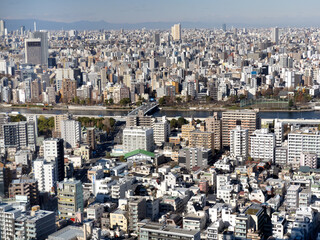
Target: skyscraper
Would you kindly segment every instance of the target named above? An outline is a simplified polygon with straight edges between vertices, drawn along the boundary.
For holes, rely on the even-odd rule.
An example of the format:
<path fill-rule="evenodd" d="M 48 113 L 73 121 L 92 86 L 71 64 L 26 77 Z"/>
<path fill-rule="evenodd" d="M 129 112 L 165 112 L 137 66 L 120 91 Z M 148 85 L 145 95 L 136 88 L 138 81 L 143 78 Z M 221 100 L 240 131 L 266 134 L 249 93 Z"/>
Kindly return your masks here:
<path fill-rule="evenodd" d="M 181 39 L 181 25 L 180 23 L 178 24 L 174 24 L 176 25 L 172 26 L 171 30 L 171 34 L 174 41 L 180 41 Z"/>
<path fill-rule="evenodd" d="M 61 138 L 64 139 L 66 147 L 69 148 L 74 148 L 80 143 L 81 139 L 81 126 L 80 122 L 73 120 L 65 120 L 61 121 Z"/>
<path fill-rule="evenodd" d="M 222 24 L 222 29 L 225 33 L 226 32 L 227 28 L 226 24 L 224 24 L 226 23 Z"/>
<path fill-rule="evenodd" d="M 5 21 L 4 20 L 0 20 L 0 36 L 3 36 L 5 33 Z"/>
<path fill-rule="evenodd" d="M 36 32 L 32 33 L 32 38 L 41 39 L 41 64 L 44 65 L 48 66 L 48 33 L 45 31 L 34 31 Z"/>
<path fill-rule="evenodd" d="M 76 213 L 80 211 L 81 212 L 83 212 L 83 193 L 82 184 L 80 180 L 68 179 L 70 180 L 66 179 L 62 182 L 60 182 L 59 181 L 57 189 L 59 218 L 65 218 L 73 220 L 71 221 L 76 221 Z"/>
<path fill-rule="evenodd" d="M 26 39 L 25 42 L 25 62 L 29 64 L 32 64 L 37 65 L 42 63 L 41 44 L 41 39 L 39 38 L 32 38 L 30 39 Z"/>
<path fill-rule="evenodd" d="M 230 131 L 230 152 L 233 156 L 238 157 L 242 157 L 244 161 L 245 160 L 246 160 L 248 156 L 248 141 L 249 137 L 248 134 L 248 130 L 246 129 L 241 128 L 241 126 L 236 126 L 236 128 Z"/>
<path fill-rule="evenodd" d="M 276 44 L 280 43 L 279 42 L 279 29 L 280 28 L 276 27 L 272 29 L 272 42 Z"/>
<path fill-rule="evenodd" d="M 44 160 L 48 161 L 54 161 L 56 164 L 56 169 L 58 181 L 62 181 L 64 178 L 64 151 L 63 140 L 61 139 L 57 139 L 51 138 L 43 141 Z"/>
<path fill-rule="evenodd" d="M 158 33 L 154 33 L 154 44 L 158 46 L 160 45 L 160 34 Z"/>

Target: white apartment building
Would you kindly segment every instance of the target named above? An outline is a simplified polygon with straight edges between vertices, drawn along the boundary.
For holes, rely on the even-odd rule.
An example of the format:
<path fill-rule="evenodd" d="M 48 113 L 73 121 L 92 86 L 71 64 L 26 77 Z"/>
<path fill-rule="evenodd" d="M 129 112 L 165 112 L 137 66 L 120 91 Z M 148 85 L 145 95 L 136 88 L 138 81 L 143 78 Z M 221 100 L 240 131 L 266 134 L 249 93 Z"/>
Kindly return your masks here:
<path fill-rule="evenodd" d="M 170 126 L 168 122 L 167 121 L 165 116 L 164 115 L 161 119 L 157 119 L 156 122 L 153 123 L 154 141 L 154 142 L 157 146 L 161 146 L 163 143 L 168 141 L 168 138 L 170 134 Z"/>
<path fill-rule="evenodd" d="M 248 155 L 248 130 L 246 129 L 242 129 L 241 126 L 236 126 L 236 128 L 230 131 L 230 154 L 236 157 L 242 157 L 245 159 L 247 159 Z"/>
<path fill-rule="evenodd" d="M 148 151 L 152 151 L 154 146 L 153 128 L 141 127 L 128 127 L 123 130 L 123 148 L 125 153 L 127 153 L 135 150 L 140 149 Z"/>
<path fill-rule="evenodd" d="M 316 130 L 312 129 L 306 129 L 302 130 L 297 130 L 288 134 L 288 164 L 297 164 L 299 165 L 301 154 L 302 152 L 314 153 L 318 155 L 320 155 L 320 132 Z"/>
<path fill-rule="evenodd" d="M 13 206 L 5 203 L 0 203 L 0 227 L 1 239 L 14 239 L 15 235 L 15 219 L 16 219 L 21 216 L 21 210 L 15 209 L 14 210 Z"/>
<path fill-rule="evenodd" d="M 81 123 L 75 120 L 64 120 L 62 121 L 61 122 L 61 137 L 65 142 L 65 146 L 68 148 L 73 148 L 77 147 L 78 143 L 79 145 L 81 141 Z"/>
<path fill-rule="evenodd" d="M 269 134 L 268 129 L 258 129 L 253 132 L 253 135 L 250 136 L 251 141 L 251 145 L 250 154 L 252 158 L 257 159 L 272 160 L 273 163 L 274 161 L 276 138 L 274 133 L 270 133 Z"/>
<path fill-rule="evenodd" d="M 288 208 L 295 209 L 299 206 L 299 198 L 300 186 L 298 185 L 290 185 L 290 186 L 287 190 L 286 200 L 286 204 Z"/>
<path fill-rule="evenodd" d="M 300 166 L 307 166 L 314 169 L 317 169 L 317 154 L 313 153 L 311 153 L 303 152 L 302 154 L 301 152 L 300 161 Z"/>
<path fill-rule="evenodd" d="M 288 154 L 288 147 L 286 146 L 282 146 L 284 147 L 276 147 L 275 150 L 275 162 L 273 163 L 284 166 L 285 165 L 287 164 Z"/>
<path fill-rule="evenodd" d="M 274 132 L 276 140 L 276 147 L 281 147 L 283 139 L 283 121 L 282 123 L 279 119 L 275 119 L 274 124 Z"/>
<path fill-rule="evenodd" d="M 38 158 L 38 159 L 33 162 L 34 177 L 38 182 L 38 190 L 41 192 L 52 192 L 53 188 L 55 188 L 57 180 L 57 175 L 56 166 L 55 162 L 48 162 L 43 159 Z"/>

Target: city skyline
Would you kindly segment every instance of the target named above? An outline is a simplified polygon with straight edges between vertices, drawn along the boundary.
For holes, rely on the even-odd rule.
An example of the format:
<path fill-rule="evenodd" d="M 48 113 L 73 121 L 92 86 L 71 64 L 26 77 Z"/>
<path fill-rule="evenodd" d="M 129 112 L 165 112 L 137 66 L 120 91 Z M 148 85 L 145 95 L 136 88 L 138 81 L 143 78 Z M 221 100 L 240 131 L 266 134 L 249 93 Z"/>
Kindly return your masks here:
<path fill-rule="evenodd" d="M 4 0 L 0 12 L 0 18 L 8 20 L 18 20 L 31 19 L 64 23 L 72 23 L 80 21 L 100 22 L 105 21 L 106 23 L 119 24 L 157 23 L 178 22 L 187 22 L 196 23 L 197 27 L 219 26 L 223 23 L 230 25 L 265 27 L 270 26 L 319 26 L 320 14 L 315 10 L 320 6 L 320 2 L 312 0 L 304 2 L 296 1 L 269 1 L 268 4 L 258 3 L 252 0 L 246 0 L 241 2 L 230 0 L 222 2 L 203 0 L 195 4 L 191 0 L 183 1 L 147 1 L 143 0 L 133 1 L 124 0 L 115 2 L 98 0 L 87 2 L 82 0 L 78 1 L 76 5 L 71 1 L 55 1 L 55 4 L 51 4 L 47 1 L 43 1 L 35 0 L 26 2 L 18 0 L 12 1 Z M 305 7 L 306 3 L 313 7 L 310 9 Z"/>

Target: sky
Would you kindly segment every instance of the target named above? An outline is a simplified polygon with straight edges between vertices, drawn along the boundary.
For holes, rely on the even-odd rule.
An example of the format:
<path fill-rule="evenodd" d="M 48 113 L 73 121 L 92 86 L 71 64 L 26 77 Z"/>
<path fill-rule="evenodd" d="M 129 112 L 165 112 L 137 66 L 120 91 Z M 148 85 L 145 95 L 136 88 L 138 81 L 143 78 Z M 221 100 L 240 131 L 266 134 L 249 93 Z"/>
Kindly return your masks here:
<path fill-rule="evenodd" d="M 1 0 L 0 7 L 0 18 L 5 19 L 33 19 L 64 22 L 72 22 L 84 20 L 95 21 L 104 21 L 112 23 L 130 23 L 153 22 L 195 22 L 218 23 L 237 23 L 255 25 L 286 25 L 291 26 L 304 24 L 310 26 L 320 26 L 320 0 L 217 0 Z"/>

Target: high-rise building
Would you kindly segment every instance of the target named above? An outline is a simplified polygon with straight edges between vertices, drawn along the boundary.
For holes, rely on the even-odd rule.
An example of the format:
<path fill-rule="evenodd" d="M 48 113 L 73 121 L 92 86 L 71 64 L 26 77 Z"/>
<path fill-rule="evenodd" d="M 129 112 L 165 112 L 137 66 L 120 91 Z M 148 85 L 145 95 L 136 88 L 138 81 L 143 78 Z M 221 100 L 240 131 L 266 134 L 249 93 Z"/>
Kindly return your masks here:
<path fill-rule="evenodd" d="M 71 103 L 76 96 L 77 91 L 77 84 L 76 80 L 64 79 L 63 79 L 62 83 L 62 87 L 61 96 L 64 103 Z"/>
<path fill-rule="evenodd" d="M 170 239 L 174 239 L 195 240 L 200 240 L 201 238 L 200 234 L 200 230 L 189 230 L 185 229 L 177 228 L 173 226 L 168 226 L 161 224 L 153 223 L 151 224 L 150 223 L 143 225 L 140 229 L 139 240 L 148 240 L 152 239 L 155 240 Z"/>
<path fill-rule="evenodd" d="M 208 162 L 212 159 L 212 151 L 211 149 L 199 148 L 184 148 L 179 151 L 179 156 L 178 158 L 179 164 L 184 165 L 187 169 L 191 169 L 196 166 L 201 167 L 206 167 L 208 166 Z"/>
<path fill-rule="evenodd" d="M 48 236 L 56 231 L 56 217 L 55 212 L 36 209 L 33 209 L 32 211 L 24 213 L 19 217 L 15 219 L 15 239 L 19 240 L 26 239 L 34 239 L 45 240 Z"/>
<path fill-rule="evenodd" d="M 138 231 L 138 222 L 145 218 L 146 218 L 146 199 L 144 198 L 131 198 L 129 201 L 128 205 L 129 213 L 129 229 L 132 231 Z"/>
<path fill-rule="evenodd" d="M 222 141 L 221 143 L 222 137 L 222 124 L 217 112 L 215 112 L 213 116 L 214 117 L 209 117 L 205 119 L 205 123 L 206 131 L 215 133 L 214 134 L 214 149 L 220 151 L 218 150 L 221 150 Z"/>
<path fill-rule="evenodd" d="M 45 31 L 36 31 L 32 33 L 32 38 L 39 39 L 41 40 L 41 64 L 47 66 L 48 66 L 48 33 Z"/>
<path fill-rule="evenodd" d="M 164 145 L 162 144 L 166 142 L 167 142 L 170 134 L 170 126 L 164 115 L 162 118 L 157 118 L 156 120 L 153 124 L 154 139 L 154 143 L 158 146 Z"/>
<path fill-rule="evenodd" d="M 230 131 L 235 128 L 238 124 L 239 125 L 244 129 L 248 129 L 248 135 L 251 135 L 256 129 L 260 129 L 261 123 L 260 114 L 259 110 L 238 110 L 236 111 L 227 111 L 222 113 L 222 143 L 223 147 L 231 146 L 230 145 Z M 249 146 L 250 148 L 250 144 L 249 142 Z"/>
<path fill-rule="evenodd" d="M 26 196 L 31 206 L 38 205 L 39 203 L 39 197 L 38 184 L 37 180 L 33 179 L 26 178 L 22 178 L 20 179 L 16 179 L 12 181 L 9 187 L 9 196 L 10 198 L 14 198 L 17 196 Z"/>
<path fill-rule="evenodd" d="M 282 145 L 284 129 L 283 128 L 283 121 L 282 123 L 279 119 L 275 119 L 274 124 L 274 131 L 276 139 L 276 147 L 281 147 Z"/>
<path fill-rule="evenodd" d="M 272 160 L 272 163 L 274 163 L 275 155 L 275 148 L 276 144 L 275 142 L 276 138 L 274 133 L 269 133 L 268 129 L 263 128 L 265 129 L 259 129 L 254 131 L 252 135 L 250 137 L 251 141 L 250 156 L 255 159 Z"/>
<path fill-rule="evenodd" d="M 35 131 L 35 123 L 33 122 L 26 122 L 22 121 L 24 122 L 18 122 L 8 123 L 3 125 L 4 142 L 4 146 L 7 148 L 10 147 L 14 147 L 18 149 L 25 147 L 28 147 L 35 151 L 36 140 Z"/>
<path fill-rule="evenodd" d="M 173 39 L 173 41 L 181 41 L 181 25 L 180 23 L 178 24 L 174 24 L 176 25 L 172 26 L 171 31 L 171 35 Z"/>
<path fill-rule="evenodd" d="M 123 130 L 123 148 L 125 153 L 127 153 L 135 150 L 140 149 L 147 151 L 152 151 L 154 146 L 154 137 L 153 130 L 152 128 L 142 127 L 128 127 Z"/>
<path fill-rule="evenodd" d="M 0 36 L 3 36 L 5 33 L 5 21 L 4 20 L 0 20 Z"/>
<path fill-rule="evenodd" d="M 54 192 L 56 185 L 57 180 L 57 176 L 56 163 L 54 162 L 48 162 L 43 159 L 42 159 L 37 158 L 33 163 L 34 177 L 38 182 L 38 188 L 40 192 L 46 192 L 50 193 Z"/>
<path fill-rule="evenodd" d="M 49 161 L 55 162 L 56 166 L 57 177 L 56 181 L 61 181 L 63 180 L 65 175 L 64 172 L 64 146 L 63 139 L 57 139 L 51 138 L 43 141 L 44 160 Z"/>
<path fill-rule="evenodd" d="M 230 131 L 230 154 L 234 155 L 232 156 L 243 158 L 241 159 L 246 160 L 248 156 L 248 140 L 249 138 L 248 129 L 244 129 L 240 126 L 236 126 L 236 128 Z"/>
<path fill-rule="evenodd" d="M 41 49 L 42 51 L 41 43 L 41 39 L 39 38 L 32 38 L 30 39 L 26 39 L 25 42 L 25 63 L 31 64 L 38 65 L 42 64 L 42 54 Z"/>
<path fill-rule="evenodd" d="M 224 22 L 224 24 L 222 24 L 222 29 L 225 33 L 227 30 L 227 26 Z"/>
<path fill-rule="evenodd" d="M 320 136 L 319 131 L 315 130 L 316 131 L 312 131 L 312 129 L 306 129 L 302 130 L 295 130 L 288 134 L 288 160 L 287 164 L 292 165 L 296 165 L 298 168 L 300 161 L 301 153 L 314 153 L 318 155 L 316 156 L 320 156 Z"/>
<path fill-rule="evenodd" d="M 58 183 L 57 187 L 58 205 L 59 217 L 65 219 L 69 219 L 73 221 L 77 221 L 76 217 L 76 213 L 79 212 L 83 212 L 84 203 L 83 200 L 83 195 L 82 182 L 78 180 L 70 179 L 66 179 L 63 181 Z"/>
<path fill-rule="evenodd" d="M 61 122 L 62 120 L 66 120 L 71 119 L 71 116 L 67 114 L 62 114 L 58 115 L 54 115 L 54 127 L 53 136 L 57 138 L 61 138 Z"/>
<path fill-rule="evenodd" d="M 272 42 L 276 44 L 277 46 L 279 42 L 279 28 L 277 27 L 273 28 L 272 29 Z"/>
<path fill-rule="evenodd" d="M 10 120 L 10 118 L 8 114 L 4 113 L 0 113 L 0 139 L 4 138 L 3 137 L 3 125 L 9 122 Z"/>
<path fill-rule="evenodd" d="M 211 149 L 213 152 L 214 150 L 214 133 L 212 132 L 207 132 L 196 130 L 197 131 L 193 131 L 190 133 L 189 146 L 193 148 L 204 148 Z"/>
<path fill-rule="evenodd" d="M 64 140 L 66 148 L 75 148 L 81 141 L 81 123 L 75 120 L 62 120 L 61 123 L 61 138 Z"/>
<path fill-rule="evenodd" d="M 158 33 L 154 33 L 153 38 L 154 44 L 158 46 L 160 45 L 160 34 Z"/>
<path fill-rule="evenodd" d="M 1 239 L 15 239 L 15 220 L 21 216 L 22 211 L 19 209 L 17 209 L 13 208 L 13 205 L 5 203 L 0 203 L 0 225 Z"/>
<path fill-rule="evenodd" d="M 86 139 L 87 144 L 89 145 L 92 150 L 95 150 L 96 146 L 95 130 L 95 128 L 91 127 L 93 128 L 87 128 Z"/>
<path fill-rule="evenodd" d="M 300 160 L 300 166 L 307 166 L 313 169 L 317 169 L 317 163 L 318 157 L 317 159 L 317 154 L 313 153 L 301 153 Z"/>

